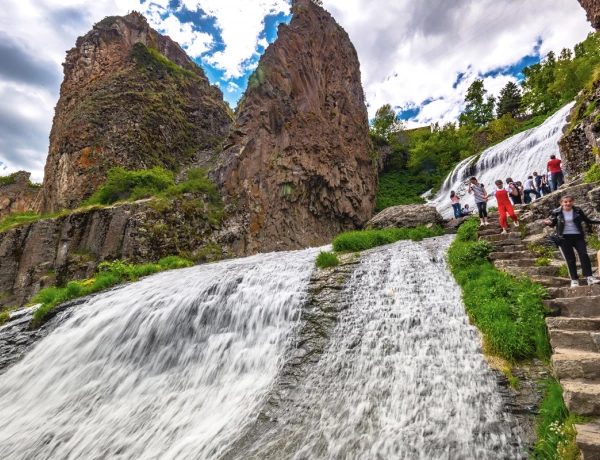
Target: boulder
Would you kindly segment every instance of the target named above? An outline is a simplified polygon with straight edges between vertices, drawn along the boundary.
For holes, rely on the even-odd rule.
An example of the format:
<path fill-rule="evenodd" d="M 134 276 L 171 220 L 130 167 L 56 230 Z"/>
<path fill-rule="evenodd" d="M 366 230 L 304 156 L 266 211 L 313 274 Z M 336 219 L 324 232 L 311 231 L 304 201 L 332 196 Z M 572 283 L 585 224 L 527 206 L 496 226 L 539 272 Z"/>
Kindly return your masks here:
<path fill-rule="evenodd" d="M 581 207 L 588 215 L 593 216 L 600 210 L 600 203 L 598 200 L 599 191 L 599 183 L 586 183 L 581 185 L 571 186 L 563 186 L 559 191 L 545 196 L 531 203 L 531 210 L 534 219 L 538 219 L 547 218 L 551 212 L 560 206 L 561 197 L 567 194 L 573 195 L 575 201 L 575 205 Z"/>
<path fill-rule="evenodd" d="M 375 229 L 396 228 L 407 227 L 411 228 L 423 225 L 431 225 L 442 224 L 443 219 L 435 207 L 426 205 L 404 205 L 387 208 L 371 219 L 365 226 L 366 229 Z"/>

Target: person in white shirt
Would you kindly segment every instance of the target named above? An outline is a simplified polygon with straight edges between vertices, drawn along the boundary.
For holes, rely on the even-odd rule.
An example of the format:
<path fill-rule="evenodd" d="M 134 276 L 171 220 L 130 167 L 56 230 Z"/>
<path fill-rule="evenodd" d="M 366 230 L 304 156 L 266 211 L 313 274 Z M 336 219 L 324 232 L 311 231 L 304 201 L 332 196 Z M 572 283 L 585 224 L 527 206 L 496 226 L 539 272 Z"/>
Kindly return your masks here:
<path fill-rule="evenodd" d="M 534 195 L 535 199 L 539 198 L 539 194 L 536 188 L 536 185 L 533 176 L 529 176 L 524 185 L 524 192 L 525 204 L 529 204 L 532 200 L 531 195 L 532 193 Z"/>

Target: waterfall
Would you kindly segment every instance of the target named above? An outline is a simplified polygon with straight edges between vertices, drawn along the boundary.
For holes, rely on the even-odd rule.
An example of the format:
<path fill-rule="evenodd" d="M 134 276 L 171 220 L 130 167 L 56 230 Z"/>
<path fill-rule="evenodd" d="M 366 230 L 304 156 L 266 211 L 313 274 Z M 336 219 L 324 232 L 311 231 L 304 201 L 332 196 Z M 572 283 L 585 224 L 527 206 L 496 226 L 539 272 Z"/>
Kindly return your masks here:
<path fill-rule="evenodd" d="M 528 176 L 535 172 L 542 174 L 546 173 L 546 166 L 552 154 L 560 158 L 558 142 L 562 136 L 562 129 L 566 123 L 566 119 L 574 103 L 567 105 L 558 111 L 540 126 L 516 135 L 484 151 L 479 157 L 475 156 L 463 160 L 445 180 L 440 190 L 430 203 L 434 205 L 445 218 L 454 217 L 449 198 L 450 191 L 454 190 L 461 198 L 461 205 L 469 204 L 471 208 L 475 208 L 473 196 L 468 194 L 467 190 L 469 177 L 476 176 L 480 183 L 484 184 L 489 193 L 495 189 L 494 181 L 499 179 L 504 181 L 508 177 L 524 183 Z"/>
<path fill-rule="evenodd" d="M 277 423 L 271 425 L 247 446 L 243 456 L 236 455 L 232 458 L 259 459 L 407 459 L 416 460 L 517 459 L 523 456 L 520 438 L 514 429 L 514 423 L 505 412 L 496 379 L 483 359 L 478 331 L 470 325 L 461 300 L 461 290 L 455 282 L 445 261 L 445 255 L 453 237 L 447 236 L 417 243 L 402 242 L 364 254 L 359 265 L 345 285 L 346 309 L 340 314 L 337 325 L 321 358 L 291 393 L 277 417 Z"/>
<path fill-rule="evenodd" d="M 237 435 L 244 423 L 251 417 L 276 375 L 303 302 L 317 251 L 308 250 L 294 253 L 270 254 L 158 274 L 117 290 L 93 298 L 75 310 L 70 318 L 45 338 L 20 362 L 0 376 L 0 458 L 7 460 L 34 459 L 214 459 Z"/>

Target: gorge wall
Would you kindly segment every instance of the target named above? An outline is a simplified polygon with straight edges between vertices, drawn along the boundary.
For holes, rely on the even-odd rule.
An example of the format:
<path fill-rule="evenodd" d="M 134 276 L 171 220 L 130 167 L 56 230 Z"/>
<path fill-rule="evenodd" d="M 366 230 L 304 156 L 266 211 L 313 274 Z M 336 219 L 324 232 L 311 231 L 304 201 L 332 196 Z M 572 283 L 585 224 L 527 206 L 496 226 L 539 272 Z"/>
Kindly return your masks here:
<path fill-rule="evenodd" d="M 600 0 L 579 0 L 582 6 L 587 12 L 587 17 L 590 22 L 595 29 L 600 30 Z"/>
<path fill-rule="evenodd" d="M 214 176 L 229 199 L 240 203 L 246 212 L 248 232 L 243 243 L 243 252 L 269 251 L 327 244 L 339 232 L 360 227 L 373 215 L 377 180 L 376 164 L 372 160 L 368 118 L 361 81 L 360 66 L 356 51 L 347 34 L 324 9 L 309 0 L 293 0 L 292 5 L 293 16 L 290 25 L 280 25 L 277 40 L 268 47 L 250 81 L 245 96 L 239 104 L 235 123 Z"/>
<path fill-rule="evenodd" d="M 39 186 L 31 183 L 29 179 L 32 173 L 20 171 L 8 176 L 3 177 L 4 181 L 0 181 L 0 219 L 11 213 L 20 212 L 32 211 L 36 209 L 37 205 L 38 196 L 40 192 Z"/>
<path fill-rule="evenodd" d="M 108 169 L 118 166 L 130 169 L 142 169 L 160 166 L 176 171 L 193 162 L 202 165 L 210 162 L 214 150 L 220 147 L 227 134 L 231 122 L 230 111 L 224 102 L 221 91 L 210 84 L 202 69 L 193 62 L 177 43 L 153 30 L 141 14 L 135 12 L 123 17 L 109 17 L 97 23 L 89 33 L 77 40 L 75 47 L 68 52 L 64 66 L 64 76 L 50 137 L 50 147 L 45 169 L 42 203 L 42 212 L 53 212 L 63 209 L 73 209 L 104 183 Z"/>

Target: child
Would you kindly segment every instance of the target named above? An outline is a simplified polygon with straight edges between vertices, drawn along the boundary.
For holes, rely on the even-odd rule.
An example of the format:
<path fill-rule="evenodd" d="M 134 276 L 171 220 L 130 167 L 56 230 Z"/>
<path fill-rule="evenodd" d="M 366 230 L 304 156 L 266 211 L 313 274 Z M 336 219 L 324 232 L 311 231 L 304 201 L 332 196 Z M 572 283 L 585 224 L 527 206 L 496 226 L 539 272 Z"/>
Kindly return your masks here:
<path fill-rule="evenodd" d="M 511 190 L 507 188 L 504 188 L 503 180 L 498 180 L 494 182 L 498 188 L 486 197 L 489 198 L 493 196 L 496 198 L 498 206 L 498 211 L 500 215 L 500 225 L 503 229 L 502 234 L 507 234 L 507 228 L 508 224 L 507 213 L 509 214 L 516 228 L 519 226 L 518 222 L 518 218 L 515 213 L 509 197 Z"/>
<path fill-rule="evenodd" d="M 464 208 L 462 210 L 462 215 L 465 216 L 470 216 L 474 213 L 473 212 L 470 208 L 468 204 L 465 204 Z"/>

